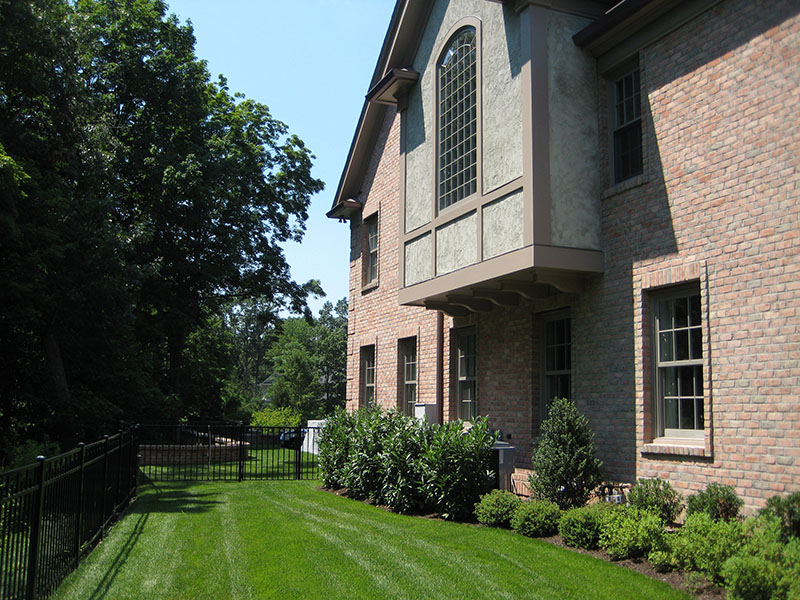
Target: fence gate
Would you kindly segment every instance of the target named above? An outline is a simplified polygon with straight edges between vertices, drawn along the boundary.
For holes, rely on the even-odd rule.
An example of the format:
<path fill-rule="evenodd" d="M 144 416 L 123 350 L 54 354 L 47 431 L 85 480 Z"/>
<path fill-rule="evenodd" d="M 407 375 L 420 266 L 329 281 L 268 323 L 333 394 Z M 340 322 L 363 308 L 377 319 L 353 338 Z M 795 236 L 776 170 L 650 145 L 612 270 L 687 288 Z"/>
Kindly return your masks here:
<path fill-rule="evenodd" d="M 161 424 L 139 425 L 139 463 L 143 481 L 277 480 L 318 478 L 317 439 L 319 428 L 252 427 L 237 423 L 196 422 L 167 425 Z"/>

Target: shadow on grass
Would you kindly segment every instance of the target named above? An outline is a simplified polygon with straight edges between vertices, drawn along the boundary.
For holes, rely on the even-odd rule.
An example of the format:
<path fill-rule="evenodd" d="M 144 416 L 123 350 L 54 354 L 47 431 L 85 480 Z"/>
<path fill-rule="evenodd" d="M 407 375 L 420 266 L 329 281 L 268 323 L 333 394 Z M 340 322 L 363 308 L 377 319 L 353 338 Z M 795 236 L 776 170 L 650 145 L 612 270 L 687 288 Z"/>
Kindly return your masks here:
<path fill-rule="evenodd" d="M 141 535 L 149 518 L 149 513 L 145 512 L 140 514 L 130 535 L 118 553 L 113 560 L 90 596 L 87 600 L 99 600 L 104 599 L 111 589 L 113 583 L 117 576 L 124 566 Z"/>
<path fill-rule="evenodd" d="M 214 493 L 195 493 L 191 488 L 197 487 L 197 482 L 171 482 L 159 485 L 159 482 L 149 481 L 140 487 L 140 492 L 152 489 L 154 493 L 140 496 L 132 506 L 130 512 L 134 514 L 163 513 L 179 513 L 192 514 L 208 512 L 212 510 L 223 502 L 213 499 L 218 495 Z"/>

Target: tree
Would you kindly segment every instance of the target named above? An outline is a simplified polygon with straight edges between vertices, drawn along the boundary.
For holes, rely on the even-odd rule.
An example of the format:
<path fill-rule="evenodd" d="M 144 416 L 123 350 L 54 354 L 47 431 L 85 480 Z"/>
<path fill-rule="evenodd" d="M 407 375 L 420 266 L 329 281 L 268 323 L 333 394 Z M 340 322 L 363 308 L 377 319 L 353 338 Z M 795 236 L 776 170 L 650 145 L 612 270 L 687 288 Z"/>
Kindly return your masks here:
<path fill-rule="evenodd" d="M 337 407 L 344 407 L 346 402 L 346 363 L 347 341 L 348 307 L 347 298 L 342 298 L 336 302 L 335 306 L 330 302 L 325 302 L 321 309 L 315 325 L 315 336 L 316 358 L 321 377 L 323 409 L 324 415 L 332 415 Z"/>
<path fill-rule="evenodd" d="M 317 366 L 313 351 L 314 329 L 310 322 L 302 318 L 290 318 L 283 322 L 280 333 L 269 351 L 269 356 L 273 365 L 273 381 L 267 393 L 270 400 L 275 407 L 293 407 L 302 413 L 304 420 L 316 418 L 321 415 L 322 406 L 321 397 L 321 374 Z"/>
<path fill-rule="evenodd" d="M 211 361 L 209 391 L 223 390 L 232 348 L 220 317 L 229 304 L 257 297 L 269 311 L 306 312 L 306 296 L 322 293 L 317 282 L 293 282 L 280 243 L 302 238 L 310 196 L 323 188 L 311 174 L 312 155 L 263 104 L 230 93 L 224 79 L 212 83 L 205 62 L 195 57 L 192 26 L 180 24 L 161 0 L 0 0 L 0 226 L 0 373 L 0 462 L 5 448 L 30 436 L 55 438 L 66 444 L 98 433 L 120 418 L 181 416 L 203 410 L 225 412 L 220 399 L 201 398 L 196 382 L 199 356 Z"/>

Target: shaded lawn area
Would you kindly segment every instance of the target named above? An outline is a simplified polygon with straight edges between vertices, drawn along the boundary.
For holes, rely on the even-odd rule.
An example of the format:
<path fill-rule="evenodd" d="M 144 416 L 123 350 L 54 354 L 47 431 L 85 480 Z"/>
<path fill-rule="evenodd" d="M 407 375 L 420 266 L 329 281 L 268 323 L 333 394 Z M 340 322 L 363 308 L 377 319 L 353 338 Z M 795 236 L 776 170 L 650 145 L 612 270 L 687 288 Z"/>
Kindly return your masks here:
<path fill-rule="evenodd" d="M 60 588 L 53 599 L 181 599 L 336 598 L 473 599 L 490 598 L 571 599 L 665 599 L 690 598 L 667 585 L 618 566 L 504 530 L 397 515 L 375 507 L 317 490 L 317 481 L 254 481 L 207 483 L 164 483 L 144 487 L 129 513 Z"/>

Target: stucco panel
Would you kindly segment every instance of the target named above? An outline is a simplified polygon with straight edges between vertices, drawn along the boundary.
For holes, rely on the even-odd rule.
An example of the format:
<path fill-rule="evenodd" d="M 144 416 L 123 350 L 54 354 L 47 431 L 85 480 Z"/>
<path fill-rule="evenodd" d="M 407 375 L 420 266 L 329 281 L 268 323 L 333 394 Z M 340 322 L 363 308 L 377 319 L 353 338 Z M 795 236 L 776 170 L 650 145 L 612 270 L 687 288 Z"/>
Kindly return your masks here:
<path fill-rule="evenodd" d="M 409 286 L 433 278 L 432 267 L 433 263 L 432 256 L 432 235 L 429 233 L 421 237 L 411 241 L 405 244 L 405 281 L 404 285 Z"/>
<path fill-rule="evenodd" d="M 475 263 L 477 259 L 477 213 L 472 212 L 436 230 L 436 267 L 437 275 L 441 275 Z"/>
<path fill-rule="evenodd" d="M 515 11 L 500 4 L 481 0 L 436 0 L 412 66 L 420 75 L 420 82 L 409 95 L 406 115 L 406 188 L 405 231 L 410 231 L 431 221 L 434 202 L 436 119 L 436 65 L 439 53 L 456 23 L 466 17 L 475 17 L 481 21 L 481 43 L 482 144 L 483 192 L 488 191 L 522 175 L 522 125 L 519 17 Z"/>
<path fill-rule="evenodd" d="M 522 189 L 483 207 L 483 260 L 488 259 L 522 247 L 523 243 L 523 200 Z"/>
<path fill-rule="evenodd" d="M 593 58 L 576 47 L 571 36 L 589 23 L 587 19 L 551 11 L 548 22 L 549 86 L 550 183 L 551 193 L 552 242 L 556 245 L 600 249 L 600 219 L 601 156 L 598 140 L 596 81 L 597 76 Z"/>

